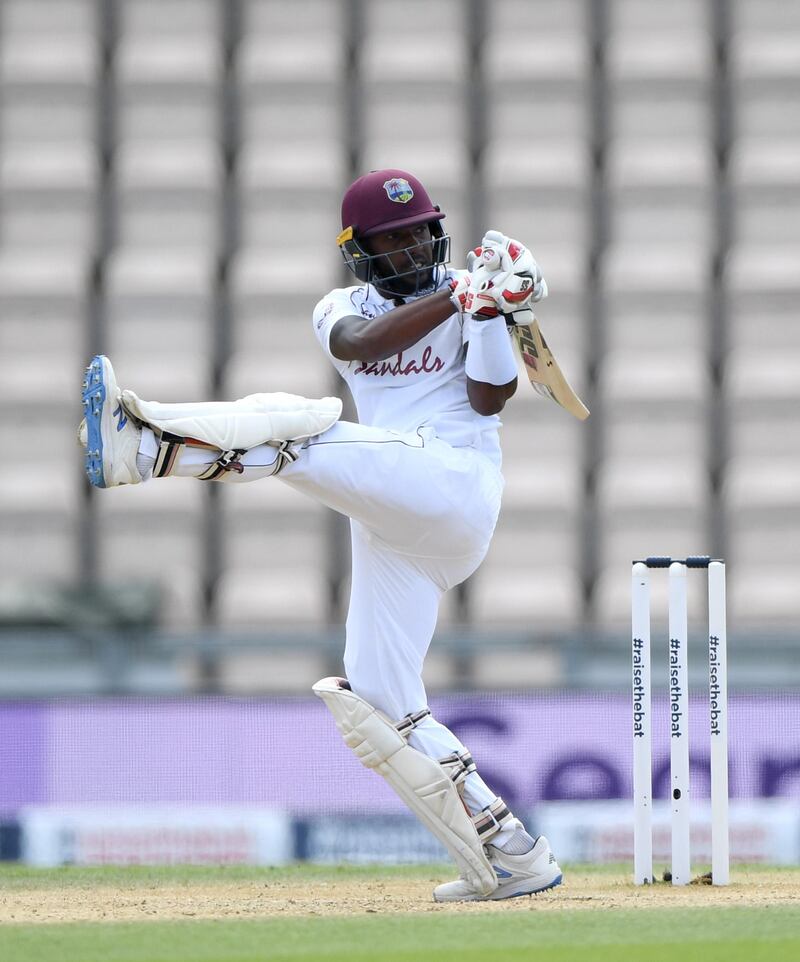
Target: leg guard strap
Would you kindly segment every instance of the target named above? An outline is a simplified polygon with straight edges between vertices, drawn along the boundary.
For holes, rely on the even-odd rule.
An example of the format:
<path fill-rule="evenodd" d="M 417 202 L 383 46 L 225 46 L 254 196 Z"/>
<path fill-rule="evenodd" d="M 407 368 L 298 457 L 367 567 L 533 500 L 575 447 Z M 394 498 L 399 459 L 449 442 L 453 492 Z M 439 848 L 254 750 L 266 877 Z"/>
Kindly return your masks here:
<path fill-rule="evenodd" d="M 431 715 L 430 709 L 426 708 L 417 712 L 407 715 L 399 722 L 395 726 L 398 732 L 406 738 L 420 722 Z"/>
<path fill-rule="evenodd" d="M 494 871 L 488 860 L 474 823 L 464 806 L 459 793 L 448 774 L 437 761 L 411 747 L 396 726 L 367 702 L 351 691 L 345 679 L 325 678 L 312 687 L 329 708 L 346 743 L 365 766 L 373 769 L 383 776 L 399 796 L 426 826 L 446 847 L 456 862 L 464 878 L 481 894 L 488 895 L 499 885 Z"/>
<path fill-rule="evenodd" d="M 274 469 L 271 476 L 277 475 L 287 464 L 296 462 L 300 454 L 292 446 L 292 442 L 288 441 L 282 441 L 280 442 L 273 442 L 271 445 L 277 448 L 278 456 L 276 460 Z"/>
<path fill-rule="evenodd" d="M 453 783 L 457 788 L 462 785 L 468 775 L 476 771 L 476 766 L 472 757 L 468 751 L 462 752 L 455 752 L 439 760 L 439 764 L 443 767 Z"/>
<path fill-rule="evenodd" d="M 488 841 L 513 819 L 513 815 L 508 808 L 502 798 L 498 796 L 491 804 L 472 817 L 476 830 L 483 844 Z"/>
<path fill-rule="evenodd" d="M 160 434 L 158 451 L 153 469 L 153 478 L 162 478 L 170 476 L 177 465 L 181 449 L 187 445 L 187 439 L 164 432 Z M 218 457 L 201 473 L 196 476 L 198 480 L 217 480 L 231 470 L 241 474 L 244 469 L 239 459 L 245 452 L 244 448 L 219 452 Z M 192 446 L 214 450 L 208 445 L 195 442 Z"/>
<path fill-rule="evenodd" d="M 177 464 L 181 448 L 187 445 L 209 449 L 212 446 L 163 432 L 160 436 L 158 452 L 153 470 L 153 478 L 167 477 L 172 474 Z M 232 449 L 219 452 L 219 456 L 201 473 L 196 475 L 196 479 L 211 481 L 224 480 L 226 475 L 233 471 L 239 475 L 245 471 L 240 459 L 246 453 L 246 449 Z M 270 445 L 277 449 L 277 455 L 272 472 L 268 476 L 273 476 L 279 473 L 287 463 L 297 461 L 298 455 L 289 441 L 281 441 Z"/>
<path fill-rule="evenodd" d="M 217 480 L 228 472 L 233 471 L 240 474 L 243 473 L 244 468 L 239 459 L 246 452 L 242 449 L 228 450 L 230 451 L 221 452 L 220 456 L 201 474 L 197 475 L 197 480 L 206 480 L 210 481 Z"/>
<path fill-rule="evenodd" d="M 181 446 L 185 444 L 185 439 L 164 432 L 160 437 L 158 451 L 153 469 L 153 478 L 162 478 L 170 476 L 177 462 Z"/>

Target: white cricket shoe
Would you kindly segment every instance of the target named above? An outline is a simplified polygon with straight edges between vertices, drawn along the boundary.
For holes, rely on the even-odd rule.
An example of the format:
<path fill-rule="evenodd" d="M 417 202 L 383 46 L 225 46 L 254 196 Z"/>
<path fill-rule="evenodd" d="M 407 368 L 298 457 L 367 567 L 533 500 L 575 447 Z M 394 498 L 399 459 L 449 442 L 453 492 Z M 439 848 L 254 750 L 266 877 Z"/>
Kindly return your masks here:
<path fill-rule="evenodd" d="M 141 436 L 141 425 L 123 408 L 111 362 L 104 355 L 96 355 L 89 364 L 83 384 L 82 402 L 85 416 L 79 428 L 79 441 L 86 448 L 85 469 L 88 480 L 93 486 L 104 488 L 125 484 L 136 484 L 142 481 L 136 462 Z"/>
<path fill-rule="evenodd" d="M 490 844 L 486 846 L 488 858 L 498 878 L 498 887 L 488 895 L 482 895 L 463 879 L 441 884 L 434 889 L 433 896 L 436 902 L 500 900 L 526 895 L 532 895 L 558 886 L 562 881 L 562 872 L 545 836 L 538 836 L 531 852 L 521 855 L 508 854 Z"/>

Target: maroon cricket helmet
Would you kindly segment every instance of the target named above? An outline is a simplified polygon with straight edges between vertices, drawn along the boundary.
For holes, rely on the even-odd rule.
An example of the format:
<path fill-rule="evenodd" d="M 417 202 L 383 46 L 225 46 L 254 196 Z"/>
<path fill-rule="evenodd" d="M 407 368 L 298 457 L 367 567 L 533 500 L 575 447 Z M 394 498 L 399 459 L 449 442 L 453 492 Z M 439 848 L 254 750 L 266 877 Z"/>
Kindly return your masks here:
<path fill-rule="evenodd" d="M 358 178 L 345 192 L 341 207 L 342 230 L 337 240 L 347 266 L 360 280 L 373 283 L 387 293 L 421 293 L 432 285 L 437 287 L 442 273 L 438 270 L 449 260 L 449 238 L 444 232 L 440 223 L 445 216 L 431 200 L 424 186 L 413 174 L 399 169 L 389 168 L 370 172 Z M 396 229 L 411 227 L 429 223 L 433 248 L 433 267 L 421 271 L 408 254 L 408 269 L 399 271 L 390 267 L 384 256 L 374 256 L 363 242 L 373 235 Z"/>
<path fill-rule="evenodd" d="M 343 230 L 352 227 L 355 236 L 365 238 L 377 233 L 432 221 L 440 221 L 445 215 L 432 202 L 426 190 L 417 177 L 403 170 L 392 168 L 372 171 L 360 177 L 349 187 L 344 196 L 341 209 Z"/>

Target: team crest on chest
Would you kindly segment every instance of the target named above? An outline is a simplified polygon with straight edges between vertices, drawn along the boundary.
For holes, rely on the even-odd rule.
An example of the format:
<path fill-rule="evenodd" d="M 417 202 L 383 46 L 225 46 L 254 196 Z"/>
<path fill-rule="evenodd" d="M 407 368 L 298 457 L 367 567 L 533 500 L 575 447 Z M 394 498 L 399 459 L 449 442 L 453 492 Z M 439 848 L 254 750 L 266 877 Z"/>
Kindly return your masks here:
<path fill-rule="evenodd" d="M 383 186 L 389 199 L 393 202 L 403 204 L 407 203 L 413 198 L 414 194 L 413 190 L 409 182 L 404 178 L 393 178 L 384 182 Z"/>

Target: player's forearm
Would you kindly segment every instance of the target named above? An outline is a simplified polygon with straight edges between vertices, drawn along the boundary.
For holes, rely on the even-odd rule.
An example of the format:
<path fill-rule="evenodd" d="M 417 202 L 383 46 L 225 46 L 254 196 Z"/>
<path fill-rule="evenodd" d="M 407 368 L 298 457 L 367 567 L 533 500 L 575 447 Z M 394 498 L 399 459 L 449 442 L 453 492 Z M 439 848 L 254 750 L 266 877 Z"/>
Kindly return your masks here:
<path fill-rule="evenodd" d="M 341 360 L 376 361 L 391 357 L 411 347 L 445 321 L 456 312 L 448 291 L 441 291 L 400 306 L 375 318 L 342 318 L 332 329 L 330 343 L 332 353 Z"/>
<path fill-rule="evenodd" d="M 507 384 L 495 385 L 474 380 L 467 376 L 467 392 L 470 405 L 476 413 L 486 416 L 500 413 L 503 409 L 507 400 L 515 393 L 517 385 L 516 377 Z"/>
<path fill-rule="evenodd" d="M 499 316 L 482 320 L 473 317 L 466 323 L 465 332 L 469 338 L 465 363 L 468 397 L 473 410 L 482 415 L 498 414 L 516 390 L 517 363 L 512 349 L 510 336 L 503 317 Z"/>

